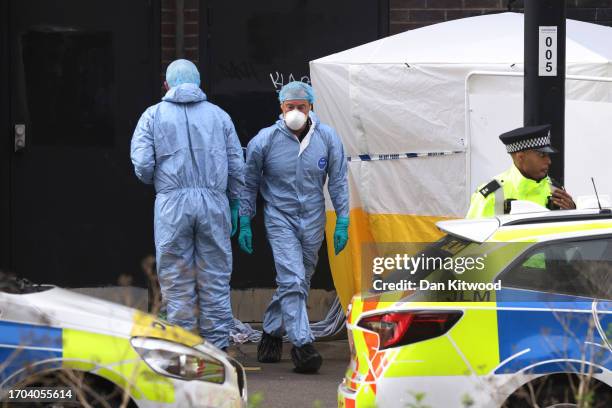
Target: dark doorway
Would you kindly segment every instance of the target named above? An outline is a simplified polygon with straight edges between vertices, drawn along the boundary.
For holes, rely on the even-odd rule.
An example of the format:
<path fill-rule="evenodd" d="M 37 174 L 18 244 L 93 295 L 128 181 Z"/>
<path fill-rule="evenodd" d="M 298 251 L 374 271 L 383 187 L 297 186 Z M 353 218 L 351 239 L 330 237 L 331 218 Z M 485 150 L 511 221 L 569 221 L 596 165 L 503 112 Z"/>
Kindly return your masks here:
<path fill-rule="evenodd" d="M 201 0 L 200 68 L 203 75 L 203 87 L 210 100 L 225 109 L 232 117 L 243 146 L 262 128 L 271 125 L 280 114 L 277 93 L 283 85 L 293 80 L 310 82 L 308 61 L 369 42 L 388 35 L 389 5 L 388 0 L 294 0 L 278 1 L 266 0 L 236 3 L 219 0 Z M 261 210 L 253 221 L 255 254 L 247 256 L 234 246 L 235 267 L 232 277 L 232 288 L 271 287 L 274 282 L 272 255 L 266 239 Z M 317 270 L 313 278 L 312 288 L 333 288 L 325 244 L 321 251 Z"/>
<path fill-rule="evenodd" d="M 70 287 L 116 284 L 120 275 L 131 275 L 135 284 L 145 284 L 139 261 L 153 252 L 152 216 L 153 190 L 139 183 L 133 174 L 129 155 L 131 135 L 143 109 L 159 100 L 160 84 L 159 0 L 65 0 L 52 2 L 44 0 L 11 0 L 3 3 L 3 42 L 8 47 L 8 59 L 2 58 L 2 80 L 8 95 L 1 103 L 10 113 L 2 118 L 3 143 L 0 147 L 9 164 L 0 169 L 3 199 L 0 208 L 3 212 L 1 267 L 37 282 L 48 282 Z"/>

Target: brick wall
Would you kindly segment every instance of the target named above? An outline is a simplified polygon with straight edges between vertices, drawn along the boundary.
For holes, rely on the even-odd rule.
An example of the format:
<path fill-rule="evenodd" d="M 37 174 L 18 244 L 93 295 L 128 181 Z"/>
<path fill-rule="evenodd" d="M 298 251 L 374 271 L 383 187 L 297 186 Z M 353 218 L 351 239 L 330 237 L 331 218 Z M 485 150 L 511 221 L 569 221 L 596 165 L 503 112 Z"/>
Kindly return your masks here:
<path fill-rule="evenodd" d="M 436 23 L 467 17 L 476 16 L 484 14 L 499 12 L 507 10 L 507 0 L 390 0 L 390 34 L 394 34 L 408 30 L 425 26 Z"/>
<path fill-rule="evenodd" d="M 567 18 L 583 21 L 595 23 L 608 26 L 612 26 L 612 0 L 567 0 Z"/>
<path fill-rule="evenodd" d="M 582 21 L 594 23 L 608 26 L 612 26 L 612 0 L 566 0 L 567 10 L 567 18 Z M 513 11 L 523 11 L 524 0 L 516 0 L 511 2 Z"/>
<path fill-rule="evenodd" d="M 184 58 L 193 61 L 197 66 L 199 57 L 199 0 L 183 0 L 183 28 L 184 32 L 183 37 L 183 50 L 177 52 L 176 45 L 176 10 L 177 0 L 161 0 L 161 37 L 162 51 L 161 49 L 162 68 L 161 77 L 163 81 L 167 65 L 176 58 Z"/>
<path fill-rule="evenodd" d="M 428 25 L 460 18 L 475 16 L 512 10 L 513 11 L 523 12 L 524 0 L 390 0 L 390 35 Z M 612 26 L 612 0 L 566 0 L 567 10 L 567 17 L 572 19 Z"/>
<path fill-rule="evenodd" d="M 390 0 L 390 35 L 440 22 L 462 18 L 511 10 L 523 12 L 524 0 Z M 176 10 L 177 0 L 161 0 L 161 45 L 162 70 L 160 74 L 163 81 L 166 68 L 169 62 L 179 57 L 189 59 L 197 64 L 199 56 L 199 0 L 183 0 L 184 7 L 183 11 L 184 47 L 182 55 L 176 51 Z M 568 18 L 612 26 L 612 0 L 566 0 Z"/>

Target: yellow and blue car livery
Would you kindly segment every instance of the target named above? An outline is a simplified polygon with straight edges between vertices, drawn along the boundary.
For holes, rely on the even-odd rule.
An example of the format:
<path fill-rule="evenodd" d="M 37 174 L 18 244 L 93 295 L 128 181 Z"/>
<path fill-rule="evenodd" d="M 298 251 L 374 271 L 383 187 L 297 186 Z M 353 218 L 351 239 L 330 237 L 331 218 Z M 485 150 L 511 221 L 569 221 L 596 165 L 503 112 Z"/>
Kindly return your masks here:
<path fill-rule="evenodd" d="M 30 293 L 7 293 L 0 290 L 0 394 L 38 375 L 64 369 L 76 370 L 109 381 L 121 390 L 128 393 L 131 400 L 136 407 L 245 407 L 247 398 L 244 372 L 240 364 L 199 337 L 178 327 L 172 326 L 140 311 L 52 286 L 42 286 Z M 176 375 L 164 375 L 152 369 L 135 346 L 135 338 L 140 345 L 151 341 L 158 345 L 192 350 L 197 355 L 210 356 L 210 360 L 219 364 L 218 376 L 212 381 L 192 380 L 180 378 Z"/>
<path fill-rule="evenodd" d="M 47 366 L 51 369 L 61 367 L 61 361 L 63 345 L 62 342 L 62 330 L 58 328 L 32 325 L 32 324 L 4 321 L 0 321 L 0 337 L 1 341 L 0 348 L 0 361 L 2 361 L 2 369 L 0 372 L 0 383 L 4 384 L 9 379 L 16 380 L 24 377 L 19 373 L 25 373 L 24 368 L 37 361 L 48 361 Z"/>
<path fill-rule="evenodd" d="M 441 241 L 458 239 L 474 254 L 481 248 L 496 249 L 498 256 L 479 278 L 481 282 L 502 280 L 501 289 L 493 292 L 490 297 L 469 295 L 453 301 L 429 301 L 417 291 L 401 291 L 355 295 L 348 309 L 347 322 L 351 359 L 344 378 L 338 389 L 338 406 L 343 408 L 427 406 L 432 407 L 514 407 L 513 402 L 521 397 L 519 390 L 526 385 L 545 380 L 553 382 L 573 374 L 578 378 L 588 377 L 594 390 L 594 407 L 612 405 L 612 299 L 609 295 L 612 287 L 612 217 L 609 212 L 585 211 L 563 211 L 502 216 L 490 219 L 445 221 L 437 224 L 446 235 Z M 569 242 L 597 243 L 606 276 L 599 275 L 601 287 L 594 289 L 599 296 L 584 296 L 574 293 L 558 293 L 553 282 L 546 288 L 531 288 L 527 285 L 504 284 L 504 277 L 518 265 L 528 265 L 524 269 L 530 272 L 540 247 Z M 397 337 L 401 324 L 404 338 Z"/>

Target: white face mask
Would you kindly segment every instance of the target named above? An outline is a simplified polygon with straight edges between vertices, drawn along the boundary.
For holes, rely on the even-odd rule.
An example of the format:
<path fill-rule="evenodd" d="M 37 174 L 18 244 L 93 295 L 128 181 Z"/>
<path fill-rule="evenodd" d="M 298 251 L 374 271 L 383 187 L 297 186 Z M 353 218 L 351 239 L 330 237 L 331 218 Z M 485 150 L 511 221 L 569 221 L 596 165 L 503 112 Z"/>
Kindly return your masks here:
<path fill-rule="evenodd" d="M 303 127 L 307 120 L 307 116 L 303 113 L 295 109 L 284 114 L 284 119 L 287 126 L 292 130 L 297 131 Z"/>

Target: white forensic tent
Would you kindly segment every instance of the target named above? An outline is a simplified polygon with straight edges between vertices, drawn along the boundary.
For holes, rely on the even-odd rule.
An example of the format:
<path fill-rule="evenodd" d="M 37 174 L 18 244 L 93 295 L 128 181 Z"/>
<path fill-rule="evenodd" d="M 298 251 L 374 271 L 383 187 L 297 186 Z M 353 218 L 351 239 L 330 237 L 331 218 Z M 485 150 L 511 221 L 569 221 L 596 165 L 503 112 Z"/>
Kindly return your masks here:
<path fill-rule="evenodd" d="M 437 220 L 464 216 L 471 190 L 469 174 L 480 184 L 506 168 L 508 163 L 500 160 L 500 168 L 493 174 L 485 173 L 469 162 L 470 141 L 466 126 L 471 119 L 467 110 L 466 78 L 475 71 L 523 72 L 523 14 L 503 13 L 450 21 L 406 32 L 315 60 L 310 62 L 311 80 L 316 93 L 315 109 L 319 117 L 338 131 L 349 157 L 349 176 L 351 195 L 351 218 L 349 250 L 329 258 L 335 283 L 344 308 L 352 295 L 360 290 L 362 273 L 368 273 L 361 265 L 361 244 L 365 242 L 427 242 L 439 236 L 434 224 Z M 612 77 L 612 28 L 567 20 L 567 74 L 601 77 Z M 595 81 L 576 86 L 573 92 L 609 102 L 612 98 L 609 92 L 593 92 L 591 86 L 598 86 Z M 504 80 L 478 87 L 481 94 L 493 93 L 497 101 L 504 100 Z M 333 231 L 335 219 L 332 206 L 328 199 L 328 239 Z M 522 89 L 522 78 L 519 85 L 508 86 L 508 95 L 516 96 Z M 506 160 L 503 145 L 493 155 Z M 521 109 L 518 116 L 510 121 L 518 126 L 522 124 Z M 480 125 L 496 118 L 479 117 Z M 502 117 L 506 114 L 502 105 L 498 114 Z M 498 133 L 488 136 L 497 140 Z"/>

